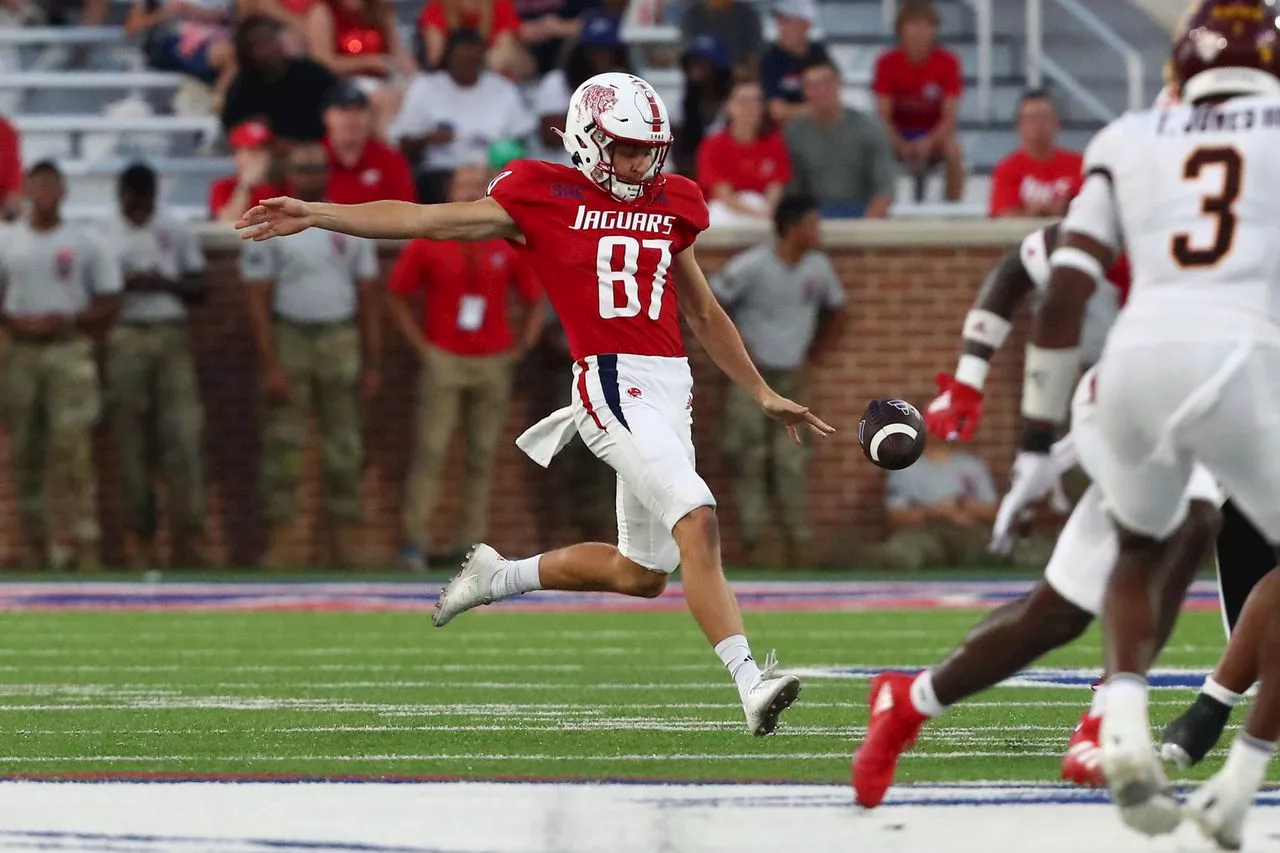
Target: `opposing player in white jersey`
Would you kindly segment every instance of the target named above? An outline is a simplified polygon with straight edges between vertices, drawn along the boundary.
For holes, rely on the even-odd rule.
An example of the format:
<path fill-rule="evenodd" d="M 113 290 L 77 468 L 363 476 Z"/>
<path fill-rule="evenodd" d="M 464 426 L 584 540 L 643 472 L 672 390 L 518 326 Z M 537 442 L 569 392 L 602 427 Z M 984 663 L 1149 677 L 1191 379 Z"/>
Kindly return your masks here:
<path fill-rule="evenodd" d="M 1079 636 L 1101 612 L 1103 595 L 1118 549 L 1115 532 L 1102 504 L 1099 488 L 1092 486 L 1076 505 L 1054 549 L 1043 578 L 1029 593 L 985 615 L 941 662 L 914 676 L 889 671 L 876 676 L 867 697 L 871 710 L 866 738 L 855 751 L 853 781 L 857 803 L 867 808 L 878 805 L 892 782 L 897 762 L 929 718 L 1000 681 Z M 1030 234 L 991 271 L 963 325 L 962 353 L 955 374 L 938 375 L 939 396 L 926 410 L 925 421 L 933 435 L 940 440 L 969 439 L 979 424 L 988 362 L 1010 331 L 1013 312 L 1025 296 L 1046 291 L 1050 275 L 1048 255 L 1058 244 L 1059 226 L 1051 225 Z M 1008 540 L 1016 512 L 1046 493 L 1062 472 L 1078 463 L 1077 442 L 1097 441 L 1096 417 L 1087 394 L 1079 394 L 1073 409 L 1072 433 L 1054 446 L 1052 429 L 1028 430 L 1015 467 L 1012 487 L 1002 502 L 993 539 Z M 1163 551 L 1161 562 L 1169 573 L 1189 581 L 1201 563 L 1217 525 L 1219 493 L 1211 478 L 1203 470 L 1191 483 L 1193 511 Z M 1061 778 L 1090 787 L 1104 784 L 1099 763 L 1099 734 L 1106 693 L 1099 687 L 1072 734 L 1062 763 Z M 1095 362 L 1129 285 L 1129 266 L 1121 259 L 1107 274 L 1112 287 L 1100 286 L 1091 299 L 1084 324 L 1083 361 Z M 1164 613 L 1169 628 L 1182 592 L 1175 589 L 1173 604 Z"/>
<path fill-rule="evenodd" d="M 681 567 L 688 606 L 737 685 L 751 734 L 769 735 L 799 692 L 799 680 L 758 666 L 750 651 L 734 595 L 722 574 L 715 500 L 695 468 L 692 438 L 692 383 L 680 328 L 681 313 L 715 362 L 797 437 L 798 426 L 824 436 L 833 430 L 805 408 L 774 393 L 755 369 L 733 324 L 719 306 L 694 256 L 693 243 L 708 223 L 707 205 L 693 181 L 661 172 L 672 139 L 667 109 L 648 82 L 627 73 L 608 73 L 587 79 L 572 96 L 563 137 L 574 167 L 528 161 L 512 162 L 491 182 L 486 199 L 475 202 L 421 206 L 389 201 L 350 206 L 273 199 L 248 212 L 239 226 L 255 241 L 317 227 L 366 237 L 482 240 L 505 237 L 534 270 L 563 324 L 576 364 L 570 405 L 525 433 L 518 443 L 544 466 L 577 433 L 594 453 L 617 471 L 618 545 L 583 543 L 521 560 L 504 560 L 489 546 L 479 544 L 441 595 L 433 621 L 441 627 L 466 610 L 536 589 L 588 590 L 651 597 L 663 592 L 669 573 Z M 459 314 L 460 323 L 484 309 L 483 302 Z"/>
<path fill-rule="evenodd" d="M 1063 245 L 1055 252 L 1049 294 L 1034 321 L 1022 410 L 1031 421 L 1062 421 L 1079 364 L 1078 336 L 1084 305 L 1107 264 L 1124 244 L 1134 273 L 1129 303 L 1112 331 L 1092 387 L 1102 442 L 1080 450 L 1095 473 L 1120 539 L 1120 556 L 1109 582 L 1104 614 L 1108 705 L 1102 728 L 1104 773 L 1126 823 L 1150 835 L 1172 831 L 1181 820 L 1181 807 L 1168 790 L 1150 739 L 1145 675 L 1160 648 L 1157 599 L 1163 583 L 1149 557 L 1187 516 L 1187 484 L 1197 463 L 1203 463 L 1268 541 L 1280 544 L 1280 445 L 1273 434 L 1280 419 L 1280 247 L 1273 232 L 1280 213 L 1280 57 L 1275 10 L 1258 0 L 1207 0 L 1198 8 L 1172 54 L 1182 106 L 1126 115 L 1101 131 L 1086 150 L 1086 181 L 1064 224 Z M 1187 811 L 1223 847 L 1238 848 L 1245 814 L 1260 784 L 1280 730 L 1280 623 L 1260 650 L 1262 677 L 1258 701 L 1223 770 L 1192 797 Z"/>

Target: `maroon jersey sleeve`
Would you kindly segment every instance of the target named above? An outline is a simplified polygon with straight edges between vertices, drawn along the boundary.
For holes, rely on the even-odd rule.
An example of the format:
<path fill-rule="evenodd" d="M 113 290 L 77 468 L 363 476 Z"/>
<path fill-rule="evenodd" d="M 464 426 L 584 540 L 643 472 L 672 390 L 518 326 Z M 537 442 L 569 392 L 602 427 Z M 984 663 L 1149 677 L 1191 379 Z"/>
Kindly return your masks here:
<path fill-rule="evenodd" d="M 704 195 L 697 184 L 684 176 L 669 175 L 659 204 L 665 203 L 677 220 L 676 232 L 673 251 L 677 253 L 691 246 L 699 234 L 709 227 L 709 211 Z"/>

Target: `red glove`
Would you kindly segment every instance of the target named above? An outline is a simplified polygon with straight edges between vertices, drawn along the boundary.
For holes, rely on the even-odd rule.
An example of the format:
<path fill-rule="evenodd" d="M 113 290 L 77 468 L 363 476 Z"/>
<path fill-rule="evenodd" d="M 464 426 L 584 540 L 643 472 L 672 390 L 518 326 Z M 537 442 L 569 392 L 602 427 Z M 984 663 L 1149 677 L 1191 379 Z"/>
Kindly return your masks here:
<path fill-rule="evenodd" d="M 945 440 L 970 440 L 977 428 L 982 414 L 983 394 L 981 390 L 960 382 L 952 374 L 938 373 L 935 378 L 940 393 L 928 406 L 923 414 L 925 425 L 930 433 Z"/>

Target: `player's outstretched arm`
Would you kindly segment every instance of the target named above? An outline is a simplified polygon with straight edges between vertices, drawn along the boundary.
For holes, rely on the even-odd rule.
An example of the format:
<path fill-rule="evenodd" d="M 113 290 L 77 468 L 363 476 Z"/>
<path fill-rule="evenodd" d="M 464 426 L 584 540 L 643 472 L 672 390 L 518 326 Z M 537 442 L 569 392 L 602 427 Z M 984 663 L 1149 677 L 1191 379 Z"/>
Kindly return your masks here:
<path fill-rule="evenodd" d="M 490 198 L 469 202 L 423 205 L 399 201 L 378 201 L 356 205 L 343 205 L 321 202 L 308 202 L 286 197 L 267 199 L 248 211 L 235 226 L 243 238 L 259 241 L 297 233 L 312 227 L 368 238 L 385 239 L 479 240 L 521 237 L 518 228 L 502 206 Z"/>
<path fill-rule="evenodd" d="M 675 257 L 676 284 L 679 289 L 682 312 L 691 329 L 716 364 L 731 380 L 751 393 L 758 404 L 772 418 L 786 424 L 793 437 L 799 441 L 797 426 L 807 426 L 817 435 L 827 435 L 835 431 L 805 407 L 779 395 L 770 388 L 751 361 L 738 331 L 715 297 L 690 247 Z"/>
<path fill-rule="evenodd" d="M 1036 288 L 1023 260 L 1021 248 L 1005 255 L 986 277 L 974 302 L 964 319 L 959 360 L 953 374 L 939 373 L 936 377 L 939 395 L 926 407 L 924 418 L 929 432 L 942 439 L 967 441 L 973 436 L 980 422 L 983 408 L 983 393 L 991 359 L 1004 342 L 1011 329 L 1011 319 L 1019 304 Z M 1056 244 L 1059 225 L 1047 226 L 1042 232 L 1046 253 L 1051 252 Z"/>

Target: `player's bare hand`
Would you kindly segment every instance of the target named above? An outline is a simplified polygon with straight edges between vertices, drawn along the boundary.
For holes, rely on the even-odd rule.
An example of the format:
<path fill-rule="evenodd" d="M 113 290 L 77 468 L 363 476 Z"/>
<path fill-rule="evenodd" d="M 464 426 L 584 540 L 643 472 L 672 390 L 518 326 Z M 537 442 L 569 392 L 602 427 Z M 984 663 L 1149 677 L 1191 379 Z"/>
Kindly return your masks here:
<path fill-rule="evenodd" d="M 821 436 L 831 435 L 836 430 L 816 416 L 806 407 L 769 390 L 759 401 L 761 408 L 769 417 L 786 425 L 793 439 L 798 443 L 800 442 L 799 429 L 805 427 L 815 434 Z"/>
<path fill-rule="evenodd" d="M 288 197 L 277 197 L 265 200 L 260 204 L 248 210 L 236 224 L 235 228 L 241 232 L 242 239 L 257 241 L 262 241 L 279 236 L 285 236 L 298 233 L 313 225 L 311 209 L 307 202 Z"/>

